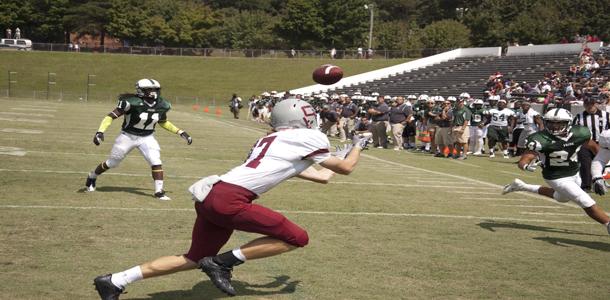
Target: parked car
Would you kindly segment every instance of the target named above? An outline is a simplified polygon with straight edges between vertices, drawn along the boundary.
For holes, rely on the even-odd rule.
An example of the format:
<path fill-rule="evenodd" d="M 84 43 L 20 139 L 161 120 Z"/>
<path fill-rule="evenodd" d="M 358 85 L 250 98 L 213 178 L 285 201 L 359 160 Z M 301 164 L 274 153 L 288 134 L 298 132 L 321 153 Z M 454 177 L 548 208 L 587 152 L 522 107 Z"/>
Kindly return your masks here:
<path fill-rule="evenodd" d="M 3 49 L 9 48 L 19 50 L 28 51 L 32 50 L 32 44 L 31 40 L 27 39 L 2 39 L 1 38 L 0 43 L 1 44 Z"/>

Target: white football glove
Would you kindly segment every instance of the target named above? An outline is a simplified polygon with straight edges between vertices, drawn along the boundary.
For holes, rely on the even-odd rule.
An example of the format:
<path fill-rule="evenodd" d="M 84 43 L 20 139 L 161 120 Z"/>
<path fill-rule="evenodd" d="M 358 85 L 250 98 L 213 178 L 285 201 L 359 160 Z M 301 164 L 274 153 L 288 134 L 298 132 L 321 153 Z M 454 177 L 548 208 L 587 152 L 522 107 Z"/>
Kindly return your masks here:
<path fill-rule="evenodd" d="M 525 166 L 524 170 L 527 171 L 534 172 L 541 163 L 541 161 L 537 159 L 535 159 L 527 163 L 529 164 Z"/>
<path fill-rule="evenodd" d="M 345 144 L 342 146 L 336 146 L 336 147 L 335 151 L 330 154 L 341 159 L 344 159 L 349 153 L 352 150 L 353 146 L 354 145 L 349 144 Z"/>
<path fill-rule="evenodd" d="M 353 138 L 352 139 L 352 145 L 361 149 L 365 149 L 368 143 L 368 137 L 362 136 L 364 135 L 354 134 Z"/>
<path fill-rule="evenodd" d="M 595 177 L 597 178 L 593 178 L 594 184 L 594 192 L 599 195 L 605 195 L 607 191 L 607 188 L 605 180 L 601 177 Z"/>

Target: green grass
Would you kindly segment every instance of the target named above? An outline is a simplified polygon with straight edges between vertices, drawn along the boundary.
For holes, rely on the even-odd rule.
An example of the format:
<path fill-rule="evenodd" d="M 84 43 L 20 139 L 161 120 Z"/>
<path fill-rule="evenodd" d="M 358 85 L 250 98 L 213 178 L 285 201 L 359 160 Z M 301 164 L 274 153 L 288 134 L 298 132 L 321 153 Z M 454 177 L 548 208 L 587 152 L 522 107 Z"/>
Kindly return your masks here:
<path fill-rule="evenodd" d="M 266 91 L 275 90 L 280 91 L 297 88 L 312 84 L 311 73 L 315 67 L 330 62 L 340 65 L 344 70 L 345 76 L 348 76 L 405 62 L 402 60 L 358 60 L 284 59 L 210 58 L 166 56 L 149 56 L 81 53 L 0 51 L 0 89 L 4 90 L 8 88 L 8 71 L 17 72 L 12 79 L 18 81 L 12 85 L 12 95 L 16 97 L 35 98 L 46 98 L 48 72 L 55 73 L 56 85 L 52 86 L 49 94 L 52 99 L 59 98 L 61 90 L 63 99 L 72 100 L 85 98 L 88 74 L 94 74 L 92 81 L 95 85 L 90 88 L 90 100 L 114 102 L 118 93 L 133 92 L 135 82 L 142 78 L 155 78 L 162 84 L 163 94 L 175 102 L 192 103 L 196 97 L 201 101 L 219 100 L 224 102 L 229 100 L 233 93 L 237 93 L 244 98 Z"/>
<path fill-rule="evenodd" d="M 543 183 L 539 175 L 517 171 L 514 160 L 475 158 L 462 162 L 419 154 L 372 148 L 365 153 L 356 171 L 349 176 L 336 176 L 328 186 L 291 179 L 263 196 L 256 203 L 284 212 L 286 216 L 309 231 L 310 245 L 280 256 L 247 263 L 236 268 L 233 276 L 240 299 L 607 299 L 608 283 L 604 263 L 610 259 L 610 241 L 605 230 L 584 215 L 581 209 L 522 194 L 500 195 L 500 186 L 519 176 L 526 181 Z M 186 188 L 198 178 L 226 171 L 242 162 L 253 142 L 264 134 L 264 127 L 245 120 L 235 120 L 192 111 L 188 105 L 176 105 L 169 115 L 171 121 L 188 131 L 195 140 L 189 147 L 178 137 L 160 129 L 156 136 L 161 145 L 168 192 L 173 201 L 159 202 L 151 196 L 153 189 L 149 168 L 136 150 L 118 167 L 101 176 L 95 193 L 83 193 L 85 174 L 107 157 L 119 128 L 119 122 L 112 123 L 103 146 L 95 147 L 90 141 L 102 117 L 113 107 L 109 104 L 0 100 L 3 126 L 0 130 L 0 152 L 6 152 L 7 147 L 18 147 L 28 152 L 24 156 L 0 155 L 0 214 L 0 299 L 96 299 L 91 282 L 96 275 L 118 271 L 162 255 L 181 254 L 188 250 L 194 213 Z M 191 271 L 134 283 L 121 299 L 214 299 L 223 297 L 199 271 Z M 231 249 L 258 235 L 236 232 L 224 249 Z M 6 132 L 10 129 L 41 130 L 41 134 L 21 134 Z M 601 207 L 610 208 L 610 201 L 595 196 Z M 32 107 L 51 111 L 27 111 Z M 47 123 L 32 123 L 27 120 L 39 120 Z"/>

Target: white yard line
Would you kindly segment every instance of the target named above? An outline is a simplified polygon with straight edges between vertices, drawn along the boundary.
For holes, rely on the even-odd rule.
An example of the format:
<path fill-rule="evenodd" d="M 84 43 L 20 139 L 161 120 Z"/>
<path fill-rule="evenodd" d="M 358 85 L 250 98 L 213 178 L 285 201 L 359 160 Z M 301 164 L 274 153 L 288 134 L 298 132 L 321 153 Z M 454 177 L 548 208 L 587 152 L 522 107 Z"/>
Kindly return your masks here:
<path fill-rule="evenodd" d="M 14 107 L 16 108 L 11 108 L 11 110 L 31 111 L 49 112 L 57 112 L 57 110 L 55 109 L 45 109 L 29 107 Z"/>
<path fill-rule="evenodd" d="M 450 193 L 461 194 L 467 194 L 484 195 L 498 195 L 501 193 L 497 192 L 486 192 L 468 191 L 453 191 Z"/>
<path fill-rule="evenodd" d="M 531 219 L 504 217 L 484 216 L 459 215 L 441 214 L 405 213 L 360 212 L 319 211 L 283 210 L 278 210 L 279 212 L 287 214 L 298 214 L 321 215 L 335 216 L 339 215 L 344 216 L 365 216 L 388 217 L 410 217 L 433 218 L 447 218 L 460 219 L 481 220 L 504 221 L 532 222 L 537 223 L 581 224 L 588 225 L 596 225 L 592 222 L 578 221 L 550 220 L 540 219 Z M 155 208 L 137 207 L 133 208 L 121 207 L 78 206 L 62 206 L 40 205 L 0 205 L 0 208 L 7 209 L 53 209 L 76 210 L 108 210 L 131 211 L 165 211 L 188 212 L 194 212 L 194 208 Z"/>
<path fill-rule="evenodd" d="M 12 112 L 0 112 L 0 114 L 9 115 L 27 116 L 32 117 L 49 117 L 54 118 L 54 115 L 48 114 L 42 114 L 30 113 Z"/>
<path fill-rule="evenodd" d="M 40 130 L 23 129 L 9 128 L 2 128 L 4 129 L 0 129 L 0 132 L 7 133 L 29 134 L 40 134 L 44 132 Z"/>
<path fill-rule="evenodd" d="M 48 121 L 46 120 L 33 119 L 17 118 L 19 117 L 14 118 L 10 118 L 0 117 L 0 121 L 20 122 L 35 123 L 48 123 Z"/>
<path fill-rule="evenodd" d="M 531 201 L 528 199 L 519 199 L 501 198 L 483 198 L 475 197 L 477 198 L 469 197 L 467 198 L 457 198 L 460 200 L 482 201 L 518 201 L 522 202 Z"/>
<path fill-rule="evenodd" d="M 541 215 L 560 216 L 574 216 L 583 217 L 587 216 L 587 215 L 583 213 L 581 214 L 577 214 L 561 213 L 557 213 L 539 212 L 520 212 L 521 214 L 532 215 Z"/>
<path fill-rule="evenodd" d="M 531 175 L 524 172 L 519 173 L 515 172 L 506 171 L 498 170 L 498 172 L 506 174 L 513 175 L 519 177 L 530 177 L 532 178 L 536 176 L 532 175 Z"/>
<path fill-rule="evenodd" d="M 564 207 L 558 206 L 550 206 L 532 205 L 503 205 L 497 204 L 499 205 L 490 205 L 492 206 L 511 207 L 530 208 L 544 208 L 557 209 L 561 209 Z"/>

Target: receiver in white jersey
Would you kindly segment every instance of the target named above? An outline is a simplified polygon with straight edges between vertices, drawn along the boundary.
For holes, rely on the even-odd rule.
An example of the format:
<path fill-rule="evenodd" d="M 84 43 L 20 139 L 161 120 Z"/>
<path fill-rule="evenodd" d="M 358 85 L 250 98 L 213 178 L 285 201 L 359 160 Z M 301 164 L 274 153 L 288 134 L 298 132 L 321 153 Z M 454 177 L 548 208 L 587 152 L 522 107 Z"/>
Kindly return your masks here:
<path fill-rule="evenodd" d="M 506 108 L 499 110 L 497 108 L 493 108 L 489 110 L 490 121 L 489 125 L 494 126 L 504 127 L 508 126 L 508 121 L 509 117 L 514 116 L 515 114 L 513 110 Z"/>
<path fill-rule="evenodd" d="M 275 132 L 258 140 L 252 149 L 246 161 L 241 165 L 234 168 L 224 175 L 220 176 L 220 180 L 243 187 L 259 195 L 269 190 L 283 181 L 299 174 L 313 164 L 322 162 L 330 157 L 330 144 L 326 135 L 315 129 L 291 129 Z"/>

